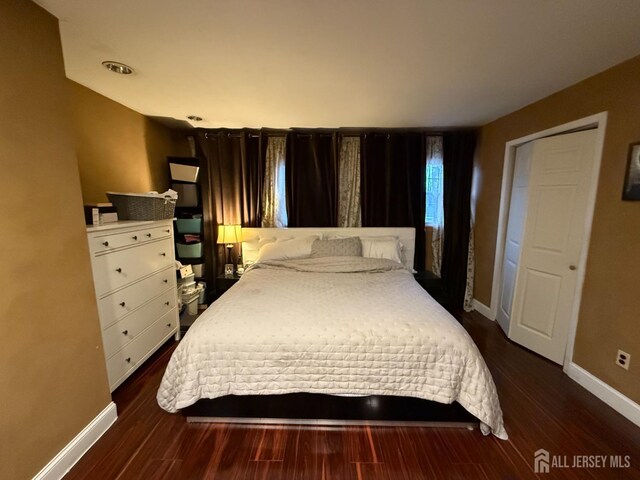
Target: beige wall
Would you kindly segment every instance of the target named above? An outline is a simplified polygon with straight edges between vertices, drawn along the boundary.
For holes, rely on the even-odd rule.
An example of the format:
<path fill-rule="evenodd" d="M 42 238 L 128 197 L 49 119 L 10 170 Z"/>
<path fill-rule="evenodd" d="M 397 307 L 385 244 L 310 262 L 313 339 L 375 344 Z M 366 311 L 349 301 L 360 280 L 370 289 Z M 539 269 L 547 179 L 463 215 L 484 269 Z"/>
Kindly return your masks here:
<path fill-rule="evenodd" d="M 106 201 L 105 191 L 135 192 L 164 191 L 169 187 L 166 155 L 190 156 L 188 146 L 185 137 L 144 116 L 69 79 L 69 86 L 71 93 L 74 135 L 84 202 L 89 203 Z"/>
<path fill-rule="evenodd" d="M 68 85 L 65 77 L 57 20 L 32 2 L 11 0 L 0 2 L 0 57 L 4 60 L 0 78 L 0 163 L 3 193 L 0 197 L 0 246 L 2 270 L 0 277 L 0 315 L 4 331 L 0 360 L 0 479 L 30 479 L 100 412 L 109 404 L 110 400 L 99 329 L 82 208 L 82 200 L 68 108 Z"/>
<path fill-rule="evenodd" d="M 475 297 L 486 305 L 490 304 L 504 149 L 507 141 L 603 111 L 609 112 L 595 212 L 574 355 L 576 363 L 635 401 L 640 403 L 640 311 L 638 307 L 640 260 L 640 202 L 621 201 L 629 143 L 640 141 L 640 56 L 630 60 L 482 127 L 476 162 L 478 181 L 476 224 L 476 258 Z M 632 360 L 628 372 L 613 364 L 618 348 L 632 354 Z"/>

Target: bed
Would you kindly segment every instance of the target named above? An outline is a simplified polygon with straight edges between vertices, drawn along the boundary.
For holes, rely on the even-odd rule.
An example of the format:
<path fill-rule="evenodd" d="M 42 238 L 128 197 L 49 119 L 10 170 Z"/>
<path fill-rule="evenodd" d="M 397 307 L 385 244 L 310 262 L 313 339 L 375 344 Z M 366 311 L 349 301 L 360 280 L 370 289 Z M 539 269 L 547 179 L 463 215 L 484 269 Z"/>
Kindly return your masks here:
<path fill-rule="evenodd" d="M 212 398 L 235 406 L 247 398 L 293 398 L 296 404 L 305 395 L 325 396 L 340 402 L 352 402 L 356 399 L 378 399 L 403 398 L 448 405 L 455 403 L 478 419 L 483 433 L 507 439 L 495 385 L 483 358 L 465 329 L 420 287 L 412 276 L 414 230 L 406 228 L 352 229 L 243 229 L 247 247 L 243 251 L 245 257 L 255 255 L 249 246 L 255 239 L 301 237 L 313 233 L 324 236 L 395 237 L 404 245 L 401 263 L 387 258 L 367 258 L 355 256 L 273 259 L 258 262 L 245 273 L 240 280 L 198 318 L 172 355 L 157 395 L 159 405 L 168 412 L 177 412 Z"/>

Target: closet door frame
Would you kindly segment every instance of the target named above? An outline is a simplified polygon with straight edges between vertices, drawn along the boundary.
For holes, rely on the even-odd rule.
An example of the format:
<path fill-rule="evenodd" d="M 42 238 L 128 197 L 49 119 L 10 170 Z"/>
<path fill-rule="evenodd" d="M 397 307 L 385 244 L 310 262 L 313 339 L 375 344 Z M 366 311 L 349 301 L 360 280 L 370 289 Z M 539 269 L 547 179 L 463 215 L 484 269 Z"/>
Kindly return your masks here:
<path fill-rule="evenodd" d="M 493 274 L 491 304 L 488 308 L 473 300 L 479 306 L 478 310 L 482 313 L 487 313 L 490 319 L 496 320 L 501 290 L 502 268 L 508 221 L 508 216 L 516 151 L 516 147 L 540 138 L 591 128 L 595 128 L 597 132 L 596 141 L 596 155 L 592 180 L 589 192 L 582 250 L 578 265 L 578 275 L 572 309 L 568 341 L 563 364 L 565 369 L 572 363 L 575 338 L 577 327 L 579 308 L 581 301 L 586 269 L 586 265 L 592 228 L 596 197 L 607 121 L 607 112 L 600 113 L 516 139 L 508 141 L 505 145 L 505 152 L 502 176 L 499 216 Z"/>

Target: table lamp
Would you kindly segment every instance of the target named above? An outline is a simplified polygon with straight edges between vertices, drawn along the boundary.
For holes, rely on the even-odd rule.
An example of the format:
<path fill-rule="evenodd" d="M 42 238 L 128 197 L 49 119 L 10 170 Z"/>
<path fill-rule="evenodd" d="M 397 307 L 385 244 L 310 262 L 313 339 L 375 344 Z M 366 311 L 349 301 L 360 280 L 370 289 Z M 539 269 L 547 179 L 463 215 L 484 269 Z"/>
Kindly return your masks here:
<path fill-rule="evenodd" d="M 231 261 L 231 251 L 236 243 L 242 242 L 242 229 L 240 225 L 218 225 L 218 231 L 217 244 L 224 244 L 227 250 L 225 268 L 225 277 L 232 277 L 234 273 L 234 265 Z"/>

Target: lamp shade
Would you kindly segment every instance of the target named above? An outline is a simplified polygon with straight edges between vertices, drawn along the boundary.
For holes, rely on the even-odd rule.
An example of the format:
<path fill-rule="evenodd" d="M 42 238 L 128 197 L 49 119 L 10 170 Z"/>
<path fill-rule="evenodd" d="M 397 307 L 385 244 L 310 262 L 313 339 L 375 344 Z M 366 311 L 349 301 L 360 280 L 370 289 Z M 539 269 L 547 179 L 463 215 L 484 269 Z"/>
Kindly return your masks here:
<path fill-rule="evenodd" d="M 218 225 L 218 231 L 217 244 L 230 244 L 242 242 L 242 229 L 240 225 Z"/>

